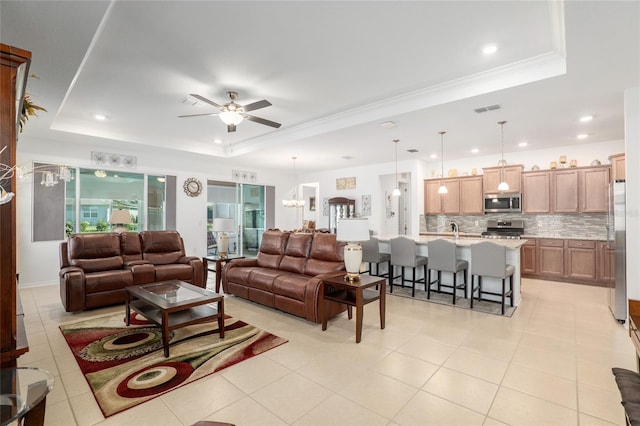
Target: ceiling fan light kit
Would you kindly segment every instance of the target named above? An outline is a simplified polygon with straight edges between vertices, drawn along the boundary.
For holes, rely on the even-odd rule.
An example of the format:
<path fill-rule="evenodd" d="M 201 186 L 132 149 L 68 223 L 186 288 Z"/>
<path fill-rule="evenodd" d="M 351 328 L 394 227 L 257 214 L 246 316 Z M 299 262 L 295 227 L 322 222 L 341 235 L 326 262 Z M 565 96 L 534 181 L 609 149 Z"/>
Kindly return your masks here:
<path fill-rule="evenodd" d="M 257 101 L 243 106 L 235 102 L 238 94 L 234 91 L 230 91 L 226 93 L 231 101 L 221 105 L 197 94 L 191 94 L 189 95 L 199 100 L 220 110 L 220 112 L 214 113 L 180 115 L 179 118 L 205 116 L 213 116 L 217 115 L 223 123 L 227 125 L 227 132 L 236 132 L 236 126 L 241 123 L 244 119 L 275 128 L 280 128 L 281 124 L 270 120 L 247 114 L 247 112 L 267 107 L 272 105 L 269 101 L 265 100 Z"/>

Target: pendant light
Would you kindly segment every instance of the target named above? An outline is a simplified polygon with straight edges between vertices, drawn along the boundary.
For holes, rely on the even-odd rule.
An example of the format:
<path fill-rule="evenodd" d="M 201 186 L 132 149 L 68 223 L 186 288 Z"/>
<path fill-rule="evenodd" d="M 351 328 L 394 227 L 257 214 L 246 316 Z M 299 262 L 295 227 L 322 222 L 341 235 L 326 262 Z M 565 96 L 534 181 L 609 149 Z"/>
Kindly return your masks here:
<path fill-rule="evenodd" d="M 509 186 L 505 179 L 505 175 L 504 170 L 506 163 L 504 159 L 504 145 L 503 128 L 506 121 L 502 120 L 497 123 L 501 125 L 501 158 L 500 163 L 501 167 L 501 180 L 499 184 L 497 189 L 502 192 L 509 191 Z"/>
<path fill-rule="evenodd" d="M 441 136 L 441 177 L 440 186 L 438 190 L 439 195 L 440 194 L 447 194 L 448 190 L 443 181 L 444 175 L 444 160 L 443 151 L 444 153 L 443 146 L 443 138 L 446 131 L 440 131 L 439 133 Z"/>
<path fill-rule="evenodd" d="M 400 196 L 401 192 L 399 188 L 398 173 L 397 168 L 398 166 L 397 147 L 399 140 L 400 139 L 394 139 L 393 141 L 395 145 L 395 175 L 396 185 L 392 193 L 392 196 Z"/>
<path fill-rule="evenodd" d="M 293 198 L 289 200 L 282 200 L 282 205 L 285 207 L 293 207 L 295 208 L 304 207 L 306 201 L 302 200 L 298 200 L 297 194 L 298 190 L 297 183 L 295 167 L 295 160 L 298 158 L 295 156 L 292 157 L 293 163 L 293 179 L 294 185 Z"/>

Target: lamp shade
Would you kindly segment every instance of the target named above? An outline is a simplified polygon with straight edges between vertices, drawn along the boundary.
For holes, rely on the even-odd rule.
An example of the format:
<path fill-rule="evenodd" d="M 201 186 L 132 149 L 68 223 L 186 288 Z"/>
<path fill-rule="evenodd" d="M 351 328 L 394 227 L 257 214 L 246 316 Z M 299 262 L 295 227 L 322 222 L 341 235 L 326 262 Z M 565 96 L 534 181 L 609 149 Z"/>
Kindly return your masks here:
<path fill-rule="evenodd" d="M 230 232 L 234 231 L 234 220 L 230 218 L 213 218 L 212 230 L 215 232 Z"/>
<path fill-rule="evenodd" d="M 131 216 L 128 210 L 112 210 L 111 216 L 110 219 L 110 224 L 130 224 L 132 223 L 131 218 Z"/>
<path fill-rule="evenodd" d="M 344 218 L 339 220 L 337 224 L 337 241 L 355 242 L 366 241 L 370 239 L 369 226 L 369 221 L 365 218 L 352 218 L 348 219 Z"/>

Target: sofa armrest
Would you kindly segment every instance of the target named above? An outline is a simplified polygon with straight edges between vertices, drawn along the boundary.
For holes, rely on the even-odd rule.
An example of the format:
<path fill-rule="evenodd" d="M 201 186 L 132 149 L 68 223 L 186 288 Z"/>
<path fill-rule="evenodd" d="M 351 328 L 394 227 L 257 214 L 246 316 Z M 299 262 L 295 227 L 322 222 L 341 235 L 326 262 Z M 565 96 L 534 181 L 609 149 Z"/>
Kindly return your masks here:
<path fill-rule="evenodd" d="M 206 284 L 204 281 L 204 273 L 202 261 L 199 257 L 195 256 L 184 256 L 179 258 L 177 263 L 184 264 L 188 264 L 191 266 L 193 273 L 192 284 L 200 287 L 205 288 Z"/>
<path fill-rule="evenodd" d="M 60 295 L 65 311 L 70 312 L 80 311 L 85 309 L 85 276 L 84 272 L 81 268 L 72 266 L 60 269 L 59 273 L 60 283 Z"/>
<path fill-rule="evenodd" d="M 317 323 L 321 322 L 321 314 L 318 310 L 318 299 L 324 296 L 320 293 L 324 283 L 324 279 L 337 276 L 341 277 L 345 275 L 345 271 L 331 272 L 320 274 L 310 278 L 306 286 L 305 299 L 305 310 L 307 317 L 306 319 Z M 337 302 L 329 301 L 325 301 L 328 305 L 337 305 L 329 310 L 333 312 L 330 315 L 346 310 L 346 305 L 338 304 Z"/>
<path fill-rule="evenodd" d="M 234 259 L 225 263 L 225 269 L 229 268 L 238 267 L 254 267 L 258 266 L 257 258 L 246 258 L 242 259 Z"/>

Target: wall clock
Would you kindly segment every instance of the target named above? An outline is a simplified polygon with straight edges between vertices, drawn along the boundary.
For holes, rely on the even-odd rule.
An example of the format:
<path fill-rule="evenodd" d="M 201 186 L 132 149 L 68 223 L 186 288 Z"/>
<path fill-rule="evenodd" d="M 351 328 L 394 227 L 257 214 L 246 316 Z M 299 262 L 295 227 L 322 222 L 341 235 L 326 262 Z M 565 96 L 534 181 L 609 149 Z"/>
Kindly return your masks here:
<path fill-rule="evenodd" d="M 184 181 L 183 187 L 184 190 L 187 195 L 193 197 L 197 197 L 202 191 L 202 183 L 198 179 L 194 178 L 189 178 Z"/>

